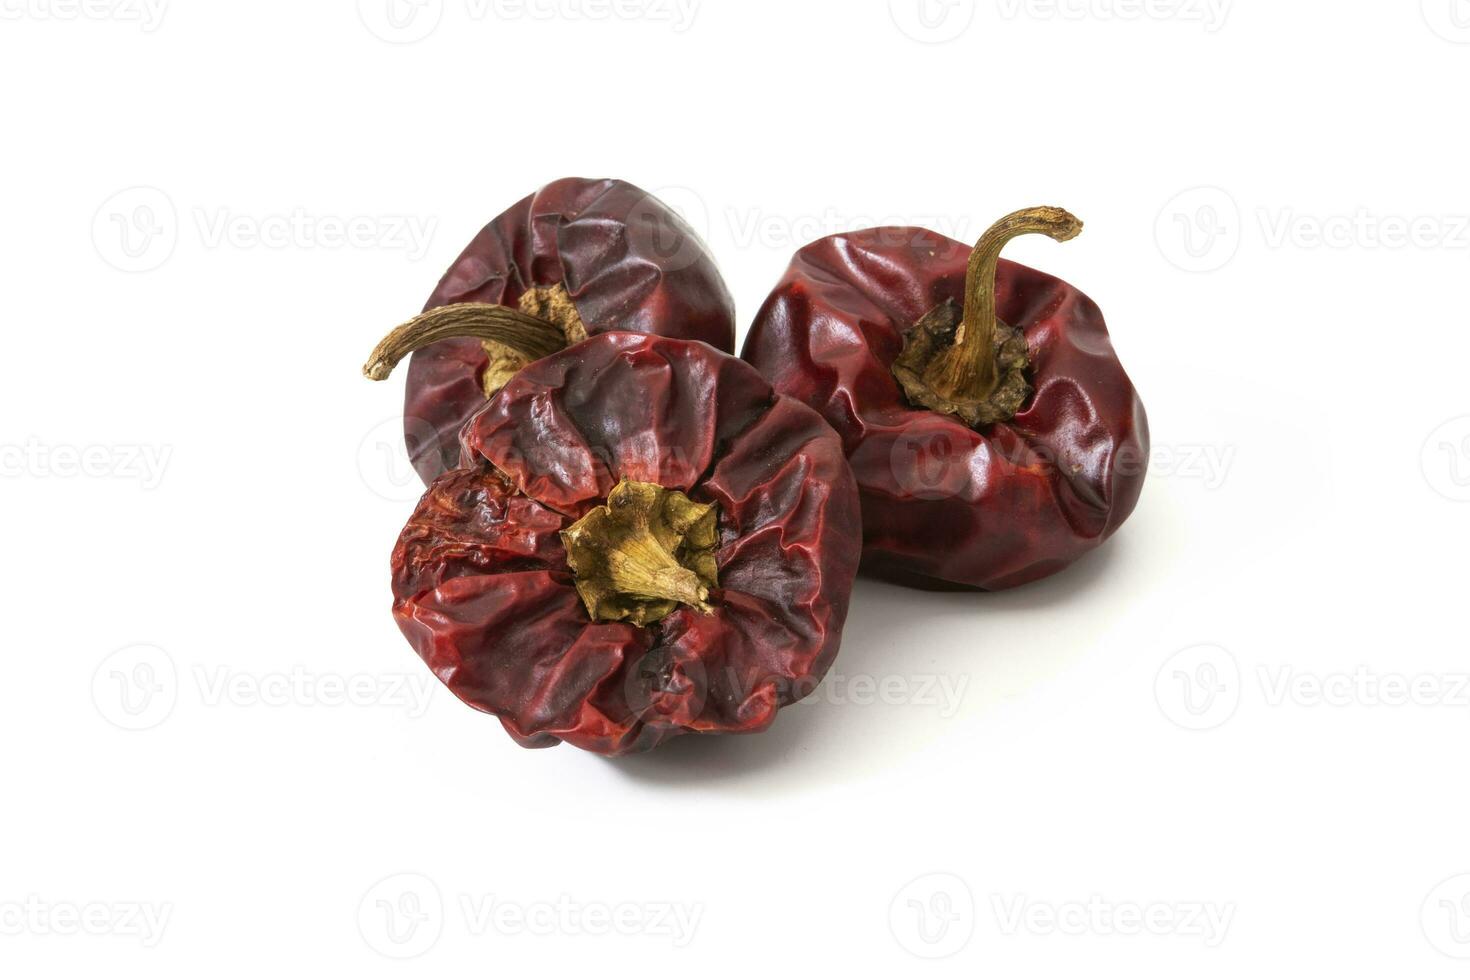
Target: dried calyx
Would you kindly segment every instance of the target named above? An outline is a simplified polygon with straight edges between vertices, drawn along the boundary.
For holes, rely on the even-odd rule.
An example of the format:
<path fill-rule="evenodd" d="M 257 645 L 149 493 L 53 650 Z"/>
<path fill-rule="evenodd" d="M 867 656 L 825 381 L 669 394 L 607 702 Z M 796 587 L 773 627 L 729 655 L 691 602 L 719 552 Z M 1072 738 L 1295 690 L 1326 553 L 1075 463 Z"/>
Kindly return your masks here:
<path fill-rule="evenodd" d="M 533 287 L 521 296 L 518 309 L 490 304 L 464 303 L 434 308 L 397 327 L 377 346 L 362 370 L 372 380 L 385 380 L 404 357 L 419 349 L 444 340 L 464 338 L 478 339 L 490 357 L 481 381 L 487 398 L 491 397 L 525 365 L 587 338 L 587 330 L 563 284 L 546 287 Z"/>
<path fill-rule="evenodd" d="M 971 428 L 1008 420 L 1020 410 L 1032 391 L 1026 376 L 1029 361 L 1025 337 L 1020 331 L 1000 321 L 996 314 L 996 274 L 1001 251 L 1010 240 L 1025 234 L 1044 234 L 1061 243 L 1079 235 L 1083 224 L 1069 212 L 1052 206 L 1017 211 L 994 224 L 977 243 L 968 263 L 963 306 L 950 299 L 930 310 L 905 336 L 905 346 L 891 370 L 911 403 L 963 419 Z"/>
<path fill-rule="evenodd" d="M 654 484 L 622 480 L 605 501 L 561 534 L 579 593 L 592 619 L 599 621 L 625 621 L 641 627 L 660 620 L 684 605 L 708 614 L 709 591 L 718 585 L 715 553 L 718 543 L 716 504 L 698 504 L 680 492 Z"/>
<path fill-rule="evenodd" d="M 549 287 L 534 287 L 521 295 L 518 305 L 520 312 L 547 322 L 560 330 L 567 347 L 587 339 L 588 332 L 565 286 L 559 283 Z M 482 339 L 481 342 L 489 357 L 489 362 L 480 379 L 486 398 L 492 397 L 517 373 L 534 359 L 513 347 L 494 339 Z"/>

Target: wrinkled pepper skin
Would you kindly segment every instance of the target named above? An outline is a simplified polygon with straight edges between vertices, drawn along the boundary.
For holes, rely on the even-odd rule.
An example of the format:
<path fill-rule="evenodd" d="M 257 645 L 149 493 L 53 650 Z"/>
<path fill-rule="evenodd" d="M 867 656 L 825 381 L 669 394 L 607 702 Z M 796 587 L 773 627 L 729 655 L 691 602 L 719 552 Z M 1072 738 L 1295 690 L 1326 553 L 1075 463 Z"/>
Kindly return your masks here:
<path fill-rule="evenodd" d="M 607 333 L 532 364 L 520 372 L 463 430 L 461 466 L 433 482 L 397 542 L 392 561 L 395 618 L 412 647 L 455 694 L 476 709 L 496 714 L 512 737 L 529 748 L 563 741 L 605 756 L 643 751 L 679 734 L 758 732 L 770 726 L 779 708 L 809 693 L 835 658 L 861 551 L 858 493 L 839 438 L 814 410 L 776 392 L 751 366 L 705 345 L 640 334 Z M 718 586 L 711 594 L 711 615 L 684 606 L 649 627 L 591 620 L 576 591 L 559 533 L 602 501 L 622 477 L 679 490 L 698 502 L 719 505 Z"/>
<path fill-rule="evenodd" d="M 1145 409 L 1115 354 L 1099 307 L 1059 278 L 1001 259 L 996 284 L 997 315 L 1027 338 L 1033 394 L 1013 419 L 974 430 L 955 417 L 910 406 L 890 369 L 911 325 L 946 298 L 962 302 L 970 246 L 923 229 L 889 227 L 827 237 L 799 250 L 783 279 L 758 313 L 742 352 L 771 382 L 777 391 L 817 408 L 841 435 L 860 488 L 864 523 L 864 571 L 918 587 L 1000 589 L 1021 585 L 1057 572 L 1107 539 L 1133 511 L 1143 485 L 1149 442 Z"/>
<path fill-rule="evenodd" d="M 734 350 L 734 303 L 710 254 L 695 232 L 667 206 L 641 189 L 620 180 L 564 178 L 551 183 L 490 222 L 453 263 L 426 304 L 425 310 L 466 301 L 515 307 L 522 294 L 534 286 L 565 285 L 590 335 L 612 330 L 657 334 L 705 342 L 726 353 Z M 443 340 L 415 353 L 410 363 L 405 396 L 405 437 L 414 467 L 426 484 L 457 462 L 459 428 L 487 402 L 481 382 L 489 357 L 479 340 Z"/>

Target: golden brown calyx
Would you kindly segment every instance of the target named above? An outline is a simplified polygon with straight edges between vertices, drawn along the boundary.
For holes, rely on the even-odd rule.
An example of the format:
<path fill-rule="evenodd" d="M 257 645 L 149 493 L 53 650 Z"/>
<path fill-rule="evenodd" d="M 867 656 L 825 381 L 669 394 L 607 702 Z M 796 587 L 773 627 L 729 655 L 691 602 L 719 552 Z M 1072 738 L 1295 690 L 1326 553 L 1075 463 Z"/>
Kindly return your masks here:
<path fill-rule="evenodd" d="M 559 283 L 552 286 L 535 286 L 523 293 L 518 302 L 520 312 L 551 324 L 561 332 L 565 345 L 570 346 L 588 338 L 587 330 L 564 284 Z M 480 380 L 487 399 L 493 396 L 533 359 L 522 352 L 495 340 L 487 339 L 481 342 L 490 360 Z"/>
<path fill-rule="evenodd" d="M 578 591 L 593 621 L 625 621 L 641 627 L 659 621 L 683 604 L 709 614 L 709 590 L 717 586 L 718 511 L 715 504 L 698 504 L 679 491 L 625 479 L 608 495 L 608 500 L 561 533 Z"/>
<path fill-rule="evenodd" d="M 948 300 L 928 312 L 905 336 L 905 346 L 891 370 L 911 403 L 963 419 L 972 428 L 1012 419 L 1032 393 L 1026 374 L 1030 362 L 1024 334 L 999 320 L 995 311 L 996 274 L 1001 251 L 1013 238 L 1028 234 L 1044 234 L 1062 243 L 1079 235 L 1083 224 L 1072 214 L 1059 208 L 1041 207 L 1018 211 L 1000 220 L 985 233 L 972 252 L 967 269 L 964 306 Z"/>
<path fill-rule="evenodd" d="M 550 286 L 535 286 L 523 293 L 518 303 L 519 309 L 523 312 L 556 325 L 562 332 L 569 347 L 588 338 L 588 332 L 564 282 Z"/>

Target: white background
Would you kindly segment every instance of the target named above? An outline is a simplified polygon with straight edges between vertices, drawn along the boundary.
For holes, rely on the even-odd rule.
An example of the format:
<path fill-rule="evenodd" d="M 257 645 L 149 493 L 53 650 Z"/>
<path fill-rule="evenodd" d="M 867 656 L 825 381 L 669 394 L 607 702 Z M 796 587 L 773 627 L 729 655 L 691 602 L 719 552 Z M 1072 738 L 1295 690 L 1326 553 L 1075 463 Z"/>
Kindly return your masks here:
<path fill-rule="evenodd" d="M 1470 954 L 1470 877 L 1465 547 L 1470 544 L 1469 199 L 1465 178 L 1470 5 L 1463 0 L 1385 2 L 913 0 L 814 3 L 531 0 L 530 6 L 429 0 L 392 26 L 384 3 L 0 0 L 5 147 L 0 202 L 5 353 L 0 397 L 3 524 L 5 798 L 0 809 L 0 972 L 12 977 L 225 975 L 737 977 L 820 974 L 957 977 L 1396 975 L 1462 977 Z M 1137 513 L 1114 541 L 1061 576 L 1005 595 L 931 595 L 860 581 L 842 654 L 827 686 L 759 737 L 676 741 L 648 756 L 612 763 L 569 748 L 527 752 L 432 682 L 389 618 L 388 551 L 418 492 L 395 441 L 402 380 L 370 385 L 357 370 L 382 331 L 417 310 L 443 269 L 485 221 L 550 178 L 619 175 L 667 198 L 706 234 L 737 297 L 742 330 L 798 245 L 826 233 L 903 220 L 969 239 L 1012 208 L 1057 203 L 1088 222 L 1077 242 L 1019 241 L 1008 254 L 1070 280 L 1098 300 L 1151 417 L 1157 456 Z"/>

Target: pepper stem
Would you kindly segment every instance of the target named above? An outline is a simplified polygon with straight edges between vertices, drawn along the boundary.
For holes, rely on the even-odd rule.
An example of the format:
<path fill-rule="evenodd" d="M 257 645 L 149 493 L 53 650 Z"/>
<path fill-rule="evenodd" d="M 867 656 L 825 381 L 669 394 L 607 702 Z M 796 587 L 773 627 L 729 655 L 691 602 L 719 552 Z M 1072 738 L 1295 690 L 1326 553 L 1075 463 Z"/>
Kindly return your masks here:
<path fill-rule="evenodd" d="M 1031 392 L 1023 376 L 1027 361 L 1024 337 L 996 317 L 996 278 L 1000 253 L 1011 240 L 1026 234 L 1044 234 L 1061 243 L 1078 236 L 1083 224 L 1068 211 L 1053 207 L 1037 207 L 1014 212 L 989 227 L 972 251 L 968 262 L 962 315 L 954 303 L 943 304 L 928 313 L 908 336 L 905 348 L 892 370 L 912 401 L 935 410 L 959 416 L 972 426 L 1010 419 Z"/>
<path fill-rule="evenodd" d="M 952 348 L 930 368 L 940 392 L 983 398 L 993 393 L 1000 379 L 993 345 L 997 322 L 995 289 L 998 263 L 1002 250 L 1013 239 L 1029 234 L 1044 234 L 1058 242 L 1070 241 L 1080 233 L 1083 224 L 1067 211 L 1052 207 L 1038 207 L 1015 212 L 1003 218 L 987 230 L 970 255 L 966 276 L 964 317 Z"/>
<path fill-rule="evenodd" d="M 443 340 L 459 338 L 473 338 L 503 345 L 531 362 L 561 350 L 568 345 L 563 329 L 551 322 L 515 309 L 490 304 L 462 303 L 432 309 L 395 328 L 375 348 L 363 368 L 364 375 L 374 381 L 385 380 L 401 360 L 414 351 Z"/>

